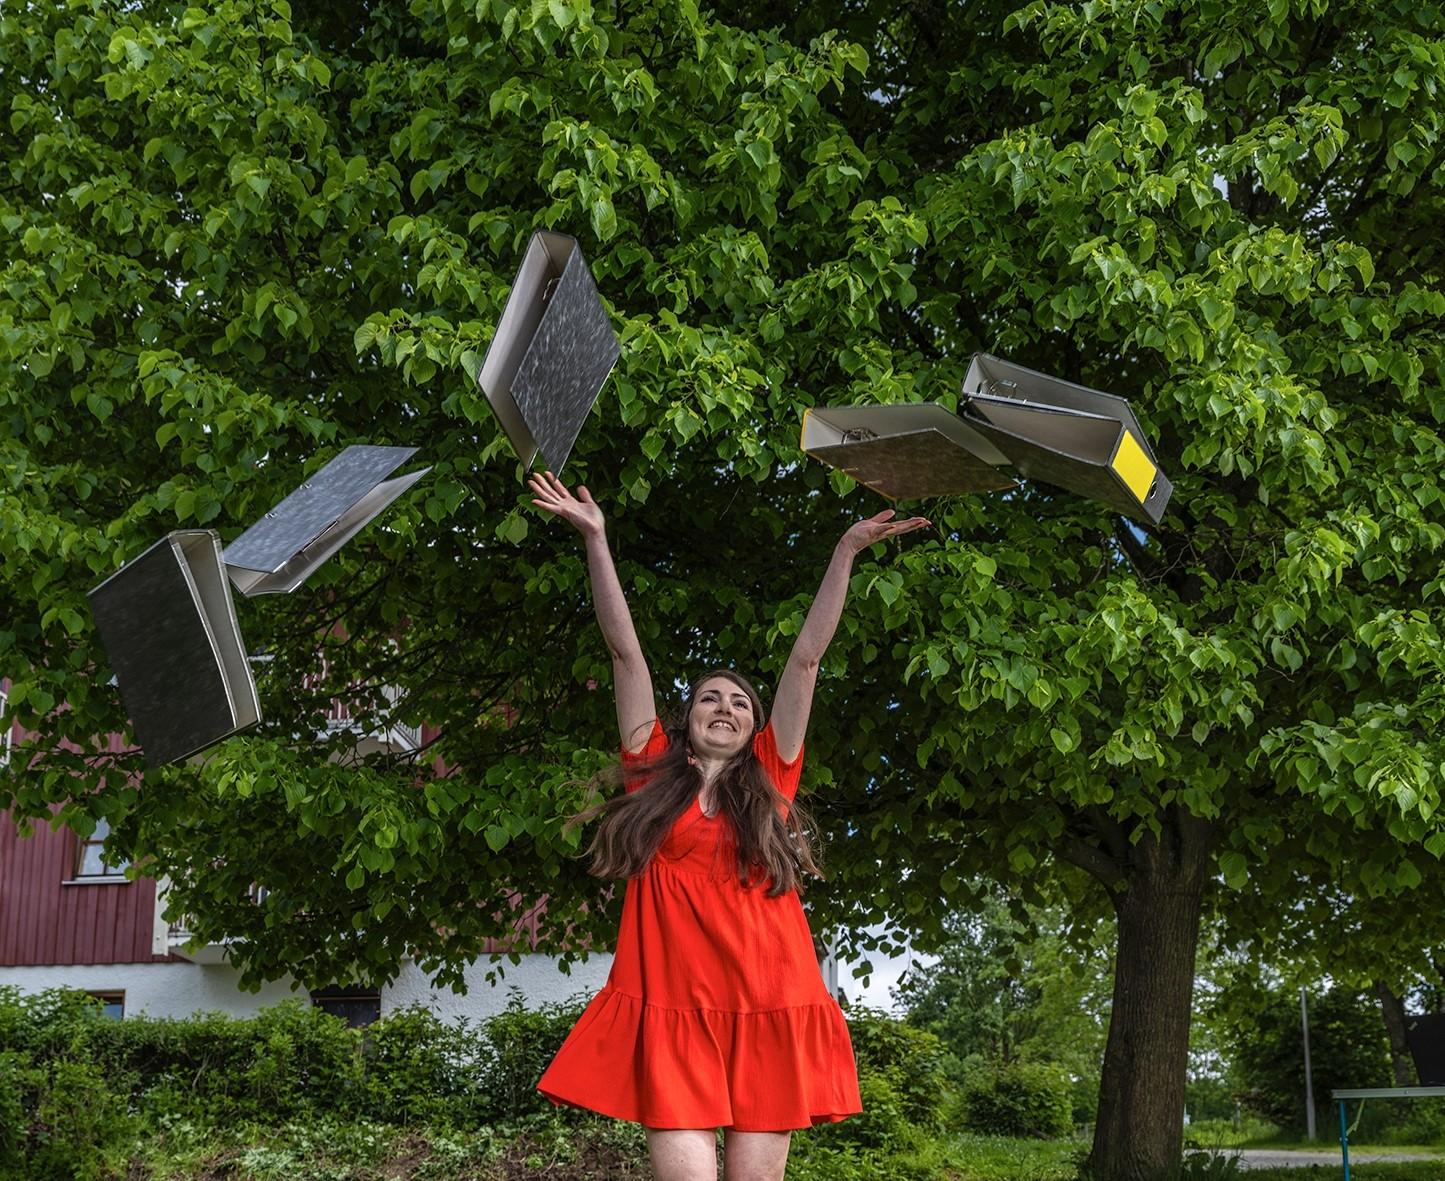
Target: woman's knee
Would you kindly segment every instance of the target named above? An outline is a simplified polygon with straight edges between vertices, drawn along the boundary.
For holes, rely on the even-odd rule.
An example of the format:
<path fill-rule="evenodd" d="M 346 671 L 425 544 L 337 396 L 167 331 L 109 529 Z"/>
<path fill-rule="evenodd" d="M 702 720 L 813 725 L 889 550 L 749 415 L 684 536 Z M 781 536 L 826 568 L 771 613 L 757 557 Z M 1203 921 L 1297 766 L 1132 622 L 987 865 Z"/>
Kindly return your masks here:
<path fill-rule="evenodd" d="M 717 1158 L 716 1133 L 714 1129 L 663 1129 L 645 1128 L 646 1135 L 655 1181 L 717 1181 Z"/>
<path fill-rule="evenodd" d="M 791 1137 L 791 1131 L 773 1132 L 744 1132 L 730 1129 L 725 1132 L 724 1164 L 723 1175 L 724 1181 L 780 1181 L 784 1178 Z"/>

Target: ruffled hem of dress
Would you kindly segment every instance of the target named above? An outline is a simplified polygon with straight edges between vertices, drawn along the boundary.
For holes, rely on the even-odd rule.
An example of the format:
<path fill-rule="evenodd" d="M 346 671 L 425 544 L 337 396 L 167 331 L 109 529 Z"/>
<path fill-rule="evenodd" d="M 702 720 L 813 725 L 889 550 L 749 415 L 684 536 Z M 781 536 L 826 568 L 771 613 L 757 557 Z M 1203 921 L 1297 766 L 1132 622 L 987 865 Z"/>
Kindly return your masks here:
<path fill-rule="evenodd" d="M 554 1104 L 567 1104 L 654 1128 L 732 1128 L 742 1131 L 785 1131 L 840 1121 L 862 1111 L 852 1050 L 843 1014 L 831 999 L 815 1004 L 755 1012 L 662 1008 L 606 986 L 594 997 L 536 1086 Z"/>

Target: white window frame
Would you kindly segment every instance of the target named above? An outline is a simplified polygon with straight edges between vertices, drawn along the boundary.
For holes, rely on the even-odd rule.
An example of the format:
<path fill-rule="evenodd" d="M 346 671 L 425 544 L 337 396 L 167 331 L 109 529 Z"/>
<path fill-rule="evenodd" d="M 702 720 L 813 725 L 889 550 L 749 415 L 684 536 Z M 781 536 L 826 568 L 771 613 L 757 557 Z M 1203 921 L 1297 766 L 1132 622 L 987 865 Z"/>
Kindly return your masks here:
<path fill-rule="evenodd" d="M 3 727 L 3 733 L 0 733 L 0 769 L 8 768 L 11 758 L 14 725 L 7 720 L 8 690 L 0 686 L 0 727 Z"/>
<path fill-rule="evenodd" d="M 78 841 L 73 876 L 64 884 L 126 884 L 129 879 L 124 875 L 129 862 L 125 861 L 117 865 L 106 864 L 104 860 L 104 844 L 109 835 L 108 821 L 102 818 L 97 821 L 97 828 L 90 838 Z M 85 872 L 86 851 L 94 845 L 101 849 L 100 872 Z"/>

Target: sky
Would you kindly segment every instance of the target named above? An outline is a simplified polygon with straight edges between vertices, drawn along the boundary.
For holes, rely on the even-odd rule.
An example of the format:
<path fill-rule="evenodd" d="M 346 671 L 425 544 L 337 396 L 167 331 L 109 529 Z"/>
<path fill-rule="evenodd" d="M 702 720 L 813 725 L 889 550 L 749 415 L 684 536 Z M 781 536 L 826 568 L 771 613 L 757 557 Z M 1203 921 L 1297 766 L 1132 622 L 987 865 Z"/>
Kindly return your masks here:
<path fill-rule="evenodd" d="M 838 976 L 840 987 L 850 1003 L 879 1009 L 894 1015 L 901 1015 L 891 991 L 912 966 L 927 966 L 937 958 L 910 950 L 901 956 L 887 957 L 875 952 L 870 957 L 873 967 L 868 984 L 864 985 L 857 965 L 840 962 Z M 883 927 L 872 929 L 881 934 Z"/>

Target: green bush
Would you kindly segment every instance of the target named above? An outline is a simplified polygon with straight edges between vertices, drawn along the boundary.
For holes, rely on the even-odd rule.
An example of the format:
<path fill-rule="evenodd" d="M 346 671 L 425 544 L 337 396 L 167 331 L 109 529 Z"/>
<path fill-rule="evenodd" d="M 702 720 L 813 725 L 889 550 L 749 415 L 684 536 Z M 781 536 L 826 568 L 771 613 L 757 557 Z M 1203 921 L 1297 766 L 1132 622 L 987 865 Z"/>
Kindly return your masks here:
<path fill-rule="evenodd" d="M 842 1152 L 848 1145 L 866 1149 L 896 1148 L 942 1128 L 949 1095 L 948 1083 L 941 1069 L 941 1045 L 937 1036 L 874 1010 L 850 1007 L 846 1012 L 856 1061 L 863 1112 L 840 1123 L 820 1127 L 814 1132 L 819 1144 Z"/>
<path fill-rule="evenodd" d="M 53 991 L 30 997 L 9 986 L 0 986 L 0 1178 L 11 1181 L 83 1181 L 101 1175 L 106 1154 L 130 1141 L 136 1120 L 128 1113 L 129 1075 L 112 1076 L 89 1055 L 90 1038 L 110 1025 L 93 998 L 75 991 Z"/>
<path fill-rule="evenodd" d="M 244 1019 L 213 1013 L 182 1019 L 135 1018 L 100 1023 L 88 1036 L 88 1051 L 112 1075 L 132 1078 L 132 1100 L 146 1113 L 265 1122 L 310 1117 L 326 1111 L 355 1111 L 363 1085 L 360 1035 L 338 1018 L 298 1000 L 287 1000 Z"/>
<path fill-rule="evenodd" d="M 113 1089 L 95 1064 L 60 1056 L 37 1066 L 26 1051 L 0 1050 L 0 1177 L 7 1181 L 85 1181 L 105 1174 L 105 1157 L 129 1144 L 136 1131 L 136 1120 L 127 1113 L 124 1095 Z"/>
<path fill-rule="evenodd" d="M 942 1045 L 936 1034 L 915 1027 L 875 1010 L 853 1008 L 847 1012 L 849 1031 L 860 1074 L 873 1073 L 894 1077 L 903 1118 L 915 1126 L 932 1131 L 942 1126 L 949 1084 L 942 1072 Z"/>
<path fill-rule="evenodd" d="M 536 1090 L 536 1083 L 585 1008 L 585 1000 L 575 997 L 564 1003 L 543 1005 L 535 1009 L 525 1008 L 521 995 L 514 990 L 502 1012 L 487 1021 L 484 1028 L 488 1047 L 488 1057 L 482 1077 L 484 1110 L 491 1119 L 513 1119 L 530 1113 L 551 1110 L 553 1104 Z"/>
<path fill-rule="evenodd" d="M 1026 1062 L 998 1063 L 975 1058 L 968 1062 L 962 1098 L 965 1127 L 989 1135 L 1046 1138 L 1066 1136 L 1072 1131 L 1070 1082 L 1061 1069 L 1053 1065 Z"/>
<path fill-rule="evenodd" d="M 375 1120 L 410 1123 L 475 1125 L 486 1117 L 484 1072 L 491 1044 L 465 1020 L 450 1026 L 421 1006 L 395 1010 L 366 1028 L 364 1043 L 364 1112 Z"/>
<path fill-rule="evenodd" d="M 83 1176 L 131 1124 L 221 1126 L 250 1123 L 266 1126 L 361 1119 L 380 1124 L 468 1128 L 547 1118 L 573 1126 L 580 1113 L 553 1107 L 535 1085 L 582 1012 L 585 997 L 529 1010 L 515 993 L 501 1013 L 478 1026 L 445 1023 L 423 1008 L 400 1009 L 359 1030 L 301 1001 L 287 1001 L 243 1019 L 212 1013 L 185 1019 L 104 1020 L 95 1004 L 80 994 L 57 992 L 23 997 L 14 990 L 0 991 L 0 1149 L 13 1177 Z M 847 1158 L 850 1152 L 911 1146 L 944 1127 L 947 1104 L 956 1101 L 941 1070 L 938 1037 L 877 1012 L 853 1009 L 848 1015 L 865 1112 L 817 1131 L 820 1146 Z"/>

